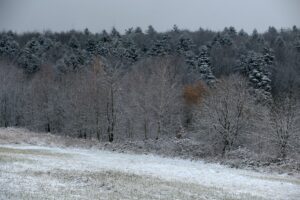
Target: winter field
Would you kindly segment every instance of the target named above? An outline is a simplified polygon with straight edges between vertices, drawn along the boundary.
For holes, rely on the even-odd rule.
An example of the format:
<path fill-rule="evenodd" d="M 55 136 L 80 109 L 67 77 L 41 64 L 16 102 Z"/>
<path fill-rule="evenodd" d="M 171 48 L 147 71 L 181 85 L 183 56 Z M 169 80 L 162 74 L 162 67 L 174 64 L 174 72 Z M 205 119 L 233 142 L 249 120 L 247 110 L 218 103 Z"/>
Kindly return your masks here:
<path fill-rule="evenodd" d="M 298 200 L 300 196 L 300 179 L 286 174 L 266 173 L 256 172 L 249 170 L 233 169 L 217 164 L 212 164 L 201 161 L 195 161 L 165 158 L 154 155 L 142 155 L 119 153 L 94 149 L 31 145 L 23 143 L 17 144 L 7 144 L 1 136 L 0 155 L 0 199 L 285 199 Z"/>

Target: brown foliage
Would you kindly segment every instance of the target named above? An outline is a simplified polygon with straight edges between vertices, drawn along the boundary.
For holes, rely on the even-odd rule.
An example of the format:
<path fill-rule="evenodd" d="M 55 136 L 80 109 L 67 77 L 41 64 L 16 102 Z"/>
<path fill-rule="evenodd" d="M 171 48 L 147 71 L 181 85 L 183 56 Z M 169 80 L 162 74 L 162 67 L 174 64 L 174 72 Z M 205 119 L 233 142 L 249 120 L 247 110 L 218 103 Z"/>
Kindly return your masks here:
<path fill-rule="evenodd" d="M 190 85 L 186 85 L 184 88 L 183 95 L 185 102 L 189 105 L 195 105 L 200 103 L 203 99 L 207 93 L 208 91 L 206 85 L 202 82 L 197 82 L 196 84 Z"/>

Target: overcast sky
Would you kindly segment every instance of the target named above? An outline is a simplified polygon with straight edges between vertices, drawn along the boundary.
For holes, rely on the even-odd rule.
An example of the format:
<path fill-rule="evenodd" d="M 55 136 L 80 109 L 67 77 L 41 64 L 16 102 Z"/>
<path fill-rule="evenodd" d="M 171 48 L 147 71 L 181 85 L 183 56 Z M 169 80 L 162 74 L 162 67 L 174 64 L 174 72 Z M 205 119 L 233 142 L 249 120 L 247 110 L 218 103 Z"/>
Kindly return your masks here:
<path fill-rule="evenodd" d="M 63 31 L 72 29 L 81 30 L 87 27 L 91 32 L 98 32 L 104 29 L 109 30 L 114 26 L 121 32 L 130 27 L 140 26 L 144 31 L 149 24 L 153 25 L 156 30 L 163 31 L 170 30 L 175 23 L 180 28 L 186 28 L 192 30 L 196 30 L 200 27 L 215 30 L 221 30 L 226 26 L 235 26 L 238 30 L 242 28 L 248 32 L 252 32 L 254 28 L 261 32 L 267 30 L 269 26 L 274 26 L 278 28 L 292 27 L 294 25 L 300 26 L 300 0 L 0 0 L 0 30 L 11 30 L 19 32 L 30 31 L 42 31 L 46 30 L 59 31 Z"/>

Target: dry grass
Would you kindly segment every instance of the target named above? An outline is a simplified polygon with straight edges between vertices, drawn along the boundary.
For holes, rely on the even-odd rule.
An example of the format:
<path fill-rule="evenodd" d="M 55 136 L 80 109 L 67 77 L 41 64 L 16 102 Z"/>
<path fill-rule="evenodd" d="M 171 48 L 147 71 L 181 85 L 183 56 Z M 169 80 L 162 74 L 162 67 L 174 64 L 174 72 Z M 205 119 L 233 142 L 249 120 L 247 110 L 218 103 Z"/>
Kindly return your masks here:
<path fill-rule="evenodd" d="M 106 171 L 113 168 L 109 168 L 100 170 L 101 166 L 92 169 L 86 162 L 96 159 L 102 159 L 101 154 L 91 160 L 85 160 L 86 154 L 79 156 L 72 151 L 77 149 L 48 148 L 32 146 L 20 145 L 13 147 L 13 145 L 0 146 L 0 199 L 67 199 L 177 199 L 222 199 L 226 200 L 251 199 L 264 199 L 255 195 L 263 196 L 267 199 L 267 195 L 272 194 L 272 187 L 270 191 L 258 191 L 250 189 L 245 190 L 239 193 L 234 190 L 229 190 L 219 185 L 219 187 L 212 187 L 216 185 L 207 185 L 206 182 L 189 182 L 178 179 L 167 179 L 167 180 L 152 176 L 132 174 L 136 172 L 116 171 Z M 55 146 L 90 147 L 94 141 L 85 142 L 77 139 L 68 138 L 47 134 L 33 133 L 26 130 L 10 128 L 8 129 L 0 129 L 0 144 L 30 144 L 50 146 Z M 289 177 L 271 176 L 260 174 L 252 175 L 256 173 L 246 173 L 245 176 L 249 175 L 249 180 L 264 180 L 277 183 L 280 182 L 284 185 L 290 184 L 297 185 L 291 188 L 299 187 L 299 179 Z M 289 191 L 290 199 L 297 199 L 293 193 Z M 93 153 L 92 149 L 86 151 Z"/>
<path fill-rule="evenodd" d="M 240 196 L 227 193 L 219 188 L 207 187 L 195 184 L 172 181 L 166 181 L 156 178 L 123 173 L 112 171 L 90 172 L 56 170 L 56 171 L 47 172 L 35 171 L 26 171 L 26 174 L 19 174 L 23 181 L 38 180 L 39 188 L 19 191 L 4 190 L 2 196 L 6 199 L 87 199 L 113 199 L 111 200 L 120 199 L 151 199 L 196 199 L 200 200 L 213 199 L 236 200 L 241 199 L 262 199 L 248 194 L 244 194 Z M 52 184 L 48 184 L 40 180 L 42 176 L 42 180 L 48 180 L 49 183 L 56 183 L 54 188 Z"/>
<path fill-rule="evenodd" d="M 0 156 L 4 155 L 2 154 L 6 154 L 25 155 L 29 155 L 44 156 L 48 156 L 63 157 L 63 156 L 67 157 L 72 156 L 72 155 L 64 153 L 54 153 L 46 150 L 34 149 L 18 149 L 6 147 L 0 147 Z"/>
<path fill-rule="evenodd" d="M 11 127 L 9 128 L 0 128 L 0 144 L 24 144 L 37 145 L 46 146 L 67 147 L 79 147 L 86 148 L 97 145 L 98 143 L 97 141 L 93 140 L 87 140 L 69 137 L 65 137 L 60 135 L 56 135 L 48 133 L 40 133 L 32 132 L 24 128 L 15 128 Z"/>
<path fill-rule="evenodd" d="M 14 157 L 6 155 L 4 155 L 0 154 L 0 165 L 6 163 L 22 162 L 24 163 L 25 162 L 34 162 L 33 160 L 24 158 Z"/>
<path fill-rule="evenodd" d="M 273 181 L 277 182 L 279 181 L 285 183 L 289 183 L 293 184 L 300 185 L 300 179 L 295 177 L 296 178 L 291 177 L 287 178 L 288 177 L 278 177 L 268 176 L 266 175 L 262 176 L 246 175 L 249 177 L 259 179 Z"/>
<path fill-rule="evenodd" d="M 93 199 L 138 199 L 200 199 L 198 200 L 215 199 L 233 200 L 244 199 L 262 199 L 249 194 L 245 194 L 237 195 L 231 194 L 217 187 L 210 187 L 197 184 L 177 181 L 167 181 L 159 178 L 147 176 L 141 176 L 124 172 L 112 171 L 91 171 L 69 170 L 58 169 L 46 170 L 42 170 L 37 166 L 40 164 L 38 160 L 32 162 L 27 156 L 32 158 L 50 156 L 55 159 L 59 159 L 62 155 L 53 153 L 46 150 L 26 149 L 17 149 L 6 147 L 0 147 L 0 171 L 2 188 L 0 186 L 0 199 L 23 199 L 27 200 L 50 199 L 84 199 L 88 200 Z"/>

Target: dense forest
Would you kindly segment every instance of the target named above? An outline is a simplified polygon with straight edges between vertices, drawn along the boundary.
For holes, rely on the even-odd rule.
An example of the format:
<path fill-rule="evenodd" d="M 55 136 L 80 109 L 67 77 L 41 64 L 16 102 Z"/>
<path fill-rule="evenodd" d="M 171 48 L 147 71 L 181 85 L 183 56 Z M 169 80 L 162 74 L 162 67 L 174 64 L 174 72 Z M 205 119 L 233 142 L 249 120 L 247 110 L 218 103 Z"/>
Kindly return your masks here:
<path fill-rule="evenodd" d="M 300 109 L 299 105 L 300 85 L 300 29 L 295 26 L 289 29 L 278 30 L 272 26 L 263 34 L 255 30 L 250 35 L 242 30 L 238 31 L 233 27 L 229 27 L 219 32 L 201 29 L 196 31 L 182 30 L 175 25 L 172 30 L 163 33 L 157 32 L 151 25 L 144 31 L 140 28 L 130 28 L 121 34 L 114 27 L 110 32 L 92 33 L 87 29 L 83 31 L 72 31 L 56 33 L 49 31 L 43 33 L 33 32 L 18 34 L 9 31 L 0 33 L 0 126 L 5 127 L 14 126 L 28 128 L 32 130 L 109 142 L 128 140 L 135 140 L 183 138 L 188 137 L 204 143 L 216 154 L 224 155 L 229 151 L 242 147 L 257 152 L 266 152 L 277 155 L 283 158 L 300 153 Z"/>

